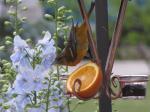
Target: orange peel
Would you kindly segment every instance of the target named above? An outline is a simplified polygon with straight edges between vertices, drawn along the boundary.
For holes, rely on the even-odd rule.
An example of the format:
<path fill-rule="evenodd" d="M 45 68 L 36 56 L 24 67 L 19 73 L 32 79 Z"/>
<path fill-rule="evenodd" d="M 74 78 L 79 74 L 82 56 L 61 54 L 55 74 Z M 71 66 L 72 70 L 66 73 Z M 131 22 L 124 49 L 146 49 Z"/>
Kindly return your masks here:
<path fill-rule="evenodd" d="M 102 81 L 103 77 L 101 68 L 96 64 L 92 62 L 90 62 L 88 63 L 84 65 L 83 65 L 76 70 L 72 73 L 69 76 L 67 80 L 67 85 L 66 83 L 67 88 L 67 92 L 73 94 L 79 98 L 80 99 L 88 99 L 94 96 L 98 91 L 102 85 Z"/>

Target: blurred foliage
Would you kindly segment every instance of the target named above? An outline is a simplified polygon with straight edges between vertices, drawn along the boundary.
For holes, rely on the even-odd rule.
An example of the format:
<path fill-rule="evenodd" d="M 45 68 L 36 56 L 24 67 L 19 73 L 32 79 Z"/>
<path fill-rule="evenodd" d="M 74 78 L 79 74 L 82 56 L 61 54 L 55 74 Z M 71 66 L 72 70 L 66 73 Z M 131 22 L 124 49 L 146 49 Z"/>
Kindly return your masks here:
<path fill-rule="evenodd" d="M 16 75 L 16 73 L 12 67 L 12 65 L 9 61 L 5 60 L 0 60 L 0 89 L 1 87 L 0 91 L 0 95 L 1 95 L 7 91 L 9 86 L 13 87 L 12 86 L 12 85 L 15 79 Z"/>
<path fill-rule="evenodd" d="M 149 22 L 150 14 L 149 16 L 150 8 L 150 1 L 148 0 L 131 0 L 128 5 L 125 19 L 124 24 L 122 37 L 121 42 L 121 44 L 128 45 L 138 45 L 139 43 L 143 43 L 150 46 L 150 36 L 149 38 L 150 33 L 149 29 L 150 25 L 150 20 Z M 53 23 L 42 18 L 42 19 L 33 24 L 32 23 L 24 22 L 21 24 L 21 28 L 22 26 L 24 32 L 20 34 L 25 38 L 31 38 L 35 40 L 36 40 L 41 37 L 42 31 L 48 30 L 52 32 L 54 31 L 54 25 Z M 119 11 L 120 0 L 108 0 L 109 21 L 109 34 L 111 38 L 112 34 L 115 24 L 117 17 L 118 9 Z M 82 19 L 79 9 L 78 4 L 76 0 L 59 0 L 59 4 L 63 5 L 68 8 L 72 10 L 72 14 L 74 18 L 75 23 L 77 23 L 81 21 Z M 10 18 L 8 14 L 6 14 L 6 17 L 0 17 L 0 34 L 1 42 L 4 42 L 1 40 L 3 40 L 5 36 L 13 36 L 12 32 L 13 30 L 13 28 L 5 26 L 5 24 L 4 26 L 5 20 L 10 20 Z M 43 12 L 43 17 L 45 13 L 46 14 L 50 14 L 53 15 L 53 9 L 49 7 L 47 3 L 44 1 L 48 1 L 46 0 L 38 0 L 40 1 Z M 93 13 L 91 18 L 90 19 L 92 26 L 93 31 L 95 28 L 95 14 Z M 86 0 L 85 2 L 87 11 L 90 6 L 91 0 Z M 93 33 L 95 34 L 95 30 Z M 71 24 L 71 22 L 68 23 Z"/>
<path fill-rule="evenodd" d="M 123 32 L 121 42 L 121 44 L 130 45 L 137 45 L 141 43 L 143 43 L 150 46 L 150 29 L 149 31 L 150 23 L 149 19 L 150 17 L 149 13 L 150 11 L 150 1 L 146 0 L 133 0 L 129 1 L 126 13 L 126 15 L 124 23 Z M 119 9 L 119 6 L 120 0 L 114 0 L 116 1 L 109 0 L 109 18 L 110 26 L 114 25 L 115 21 L 116 21 L 117 13 Z M 115 14 L 115 18 L 114 16 Z"/>
<path fill-rule="evenodd" d="M 128 3 L 127 12 L 126 10 L 126 15 L 123 28 L 123 32 L 121 42 L 121 44 L 128 45 L 137 45 L 141 43 L 143 43 L 150 46 L 150 29 L 149 31 L 150 23 L 149 19 L 150 17 L 149 13 L 150 11 L 150 1 L 146 0 L 130 0 Z M 117 19 L 117 15 L 119 10 L 120 0 L 108 0 L 109 21 L 109 34 L 111 38 L 115 25 L 116 19 Z M 67 7 L 71 9 L 72 9 L 73 12 L 72 13 L 74 17 L 74 21 L 80 22 L 82 18 L 81 17 L 79 10 L 78 4 L 76 0 L 64 0 L 59 4 L 63 4 Z M 85 1 L 86 8 L 87 10 L 90 6 L 91 0 L 87 0 L 89 1 Z M 95 23 L 95 16 L 93 12 L 91 19 L 90 17 L 90 20 L 92 24 Z"/>

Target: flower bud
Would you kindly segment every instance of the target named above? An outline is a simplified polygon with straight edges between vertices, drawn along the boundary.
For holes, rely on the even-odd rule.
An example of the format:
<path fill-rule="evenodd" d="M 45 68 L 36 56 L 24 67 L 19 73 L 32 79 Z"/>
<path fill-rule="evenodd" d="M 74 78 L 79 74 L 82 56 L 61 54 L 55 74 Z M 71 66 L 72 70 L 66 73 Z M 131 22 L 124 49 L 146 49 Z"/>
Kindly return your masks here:
<path fill-rule="evenodd" d="M 9 86 L 6 84 L 4 84 L 3 87 L 3 91 L 6 91 L 7 90 Z"/>
<path fill-rule="evenodd" d="M 55 0 L 49 0 L 46 2 L 50 3 L 48 4 L 55 3 Z"/>
<path fill-rule="evenodd" d="M 29 38 L 30 39 L 26 39 L 26 42 L 30 44 L 31 42 L 32 44 L 32 40 Z"/>
<path fill-rule="evenodd" d="M 47 31 L 42 31 L 42 35 L 44 36 L 46 32 Z"/>
<path fill-rule="evenodd" d="M 19 29 L 19 34 L 23 33 L 24 31 L 24 29 L 22 28 Z"/>
<path fill-rule="evenodd" d="M 0 46 L 0 51 L 3 51 L 5 48 L 5 46 Z"/>
<path fill-rule="evenodd" d="M 73 19 L 73 16 L 68 16 L 66 19 L 68 20 Z"/>
<path fill-rule="evenodd" d="M 58 109 L 60 107 L 56 106 L 53 106 L 54 109 Z"/>
<path fill-rule="evenodd" d="M 4 64 L 4 66 L 9 67 L 11 67 L 11 63 L 8 62 Z"/>
<path fill-rule="evenodd" d="M 67 13 L 72 13 L 72 10 L 66 10 Z"/>
<path fill-rule="evenodd" d="M 4 64 L 7 63 L 7 60 L 2 59 L 4 60 L 1 61 L 3 65 Z"/>
<path fill-rule="evenodd" d="M 5 40 L 7 40 L 11 41 L 12 39 L 12 37 L 8 36 L 7 37 L 6 35 Z"/>
<path fill-rule="evenodd" d="M 13 96 L 11 97 L 15 98 L 19 95 L 15 93 L 11 95 Z"/>
<path fill-rule="evenodd" d="M 23 11 L 27 11 L 28 9 L 25 5 L 22 9 Z"/>
<path fill-rule="evenodd" d="M 16 15 L 16 12 L 12 10 L 8 10 L 8 14 L 14 16 Z"/>
<path fill-rule="evenodd" d="M 78 104 L 83 104 L 84 102 L 85 101 L 80 101 L 82 100 L 78 101 Z"/>
<path fill-rule="evenodd" d="M 5 40 L 5 44 L 8 45 L 12 45 L 12 42 L 7 40 L 6 42 Z"/>
<path fill-rule="evenodd" d="M 59 16 L 58 15 L 57 20 L 61 20 L 63 18 Z"/>
<path fill-rule="evenodd" d="M 3 85 L 7 83 L 7 81 L 5 80 L 0 80 L 0 84 L 2 84 Z"/>
<path fill-rule="evenodd" d="M 24 22 L 27 20 L 27 17 L 22 17 L 21 21 Z"/>
<path fill-rule="evenodd" d="M 16 1 L 14 0 L 6 0 L 7 5 L 8 4 L 13 3 Z"/>
<path fill-rule="evenodd" d="M 8 26 L 12 24 L 10 23 L 12 22 L 6 21 L 5 20 L 4 25 Z"/>
<path fill-rule="evenodd" d="M 13 34 L 15 36 L 18 34 L 14 31 Z"/>
<path fill-rule="evenodd" d="M 64 30 L 68 30 L 69 28 L 69 26 L 64 26 L 63 28 Z"/>
<path fill-rule="evenodd" d="M 58 98 L 54 98 L 53 101 L 57 101 L 56 102 L 60 100 Z"/>
<path fill-rule="evenodd" d="M 22 2 L 22 0 L 18 0 L 18 4 L 21 4 Z"/>
<path fill-rule="evenodd" d="M 8 105 L 3 105 L 3 108 L 6 110 L 10 108 L 10 106 Z"/>
<path fill-rule="evenodd" d="M 56 30 L 59 31 L 62 29 L 58 27 Z"/>
<path fill-rule="evenodd" d="M 53 20 L 53 16 L 49 14 L 45 14 L 44 16 L 46 20 Z"/>
<path fill-rule="evenodd" d="M 58 12 L 63 11 L 67 8 L 64 6 L 62 6 L 58 8 Z"/>

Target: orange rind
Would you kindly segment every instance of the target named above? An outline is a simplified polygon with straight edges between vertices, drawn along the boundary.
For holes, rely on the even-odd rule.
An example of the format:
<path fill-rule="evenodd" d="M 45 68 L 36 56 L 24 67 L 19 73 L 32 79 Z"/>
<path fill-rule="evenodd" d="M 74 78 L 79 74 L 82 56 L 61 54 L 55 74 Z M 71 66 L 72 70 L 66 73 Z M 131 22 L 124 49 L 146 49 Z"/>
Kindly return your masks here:
<path fill-rule="evenodd" d="M 81 99 L 87 99 L 93 97 L 98 91 L 102 85 L 102 81 L 103 77 L 101 68 L 96 64 L 92 62 L 90 62 L 80 67 L 72 73 L 69 76 L 67 80 L 67 92 L 71 94 L 73 94 Z"/>

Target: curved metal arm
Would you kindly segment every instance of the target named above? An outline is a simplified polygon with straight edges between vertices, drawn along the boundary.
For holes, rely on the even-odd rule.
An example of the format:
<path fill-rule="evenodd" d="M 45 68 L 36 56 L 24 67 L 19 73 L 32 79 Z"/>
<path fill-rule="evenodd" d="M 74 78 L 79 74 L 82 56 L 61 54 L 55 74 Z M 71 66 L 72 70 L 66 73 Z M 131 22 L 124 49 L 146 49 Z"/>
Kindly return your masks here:
<path fill-rule="evenodd" d="M 119 42 L 122 30 L 124 16 L 125 16 L 126 7 L 127 7 L 128 0 L 122 0 L 121 3 L 118 16 L 116 25 L 112 39 L 110 47 L 106 64 L 105 71 L 105 75 L 106 75 L 104 79 L 105 79 L 104 82 L 104 87 L 106 91 L 106 93 L 111 99 L 115 99 L 121 97 L 121 86 L 122 86 L 119 80 L 119 77 L 112 77 L 112 79 L 110 79 L 110 78 L 114 62 L 116 52 Z M 79 8 L 83 8 L 82 10 L 82 14 L 85 20 L 85 23 L 87 26 L 89 37 L 88 37 L 90 45 L 91 49 L 92 47 L 93 55 L 96 57 L 94 57 L 96 61 L 96 62 L 99 66 L 101 69 L 101 59 L 100 61 L 99 57 L 97 53 L 97 50 L 92 37 L 92 33 L 91 28 L 89 24 L 88 19 L 86 14 L 83 0 L 78 0 L 79 5 L 82 6 Z M 78 98 L 82 100 L 89 100 L 86 98 L 87 99 L 81 98 L 78 94 L 79 90 L 80 92 L 81 84 L 82 84 L 80 79 L 76 79 L 73 86 L 73 94 L 77 96 L 77 98 Z M 116 78 L 119 82 L 119 86 L 120 84 L 119 91 L 117 93 L 113 91 L 113 90 L 110 85 L 110 80 L 111 80 L 113 86 L 116 87 L 118 86 L 115 83 Z M 80 86 L 77 89 L 75 88 L 76 86 L 77 83 Z"/>
<path fill-rule="evenodd" d="M 110 83 L 110 79 L 112 83 L 115 88 L 115 85 L 114 80 L 116 79 L 120 80 L 119 79 L 118 77 L 113 77 L 111 80 L 110 78 L 113 66 L 115 58 L 116 51 L 118 46 L 122 31 L 123 26 L 123 22 L 125 15 L 126 8 L 127 6 L 128 0 L 121 0 L 121 3 L 119 11 L 117 20 L 115 29 L 114 30 L 113 36 L 112 37 L 111 44 L 109 50 L 106 64 L 105 71 L 106 79 L 105 84 L 106 88 L 106 92 L 109 98 L 111 96 L 112 99 L 116 99 L 116 98 L 120 97 L 121 93 L 121 91 L 117 92 L 119 93 L 114 93 L 112 89 L 111 88 Z M 111 94 L 114 96 L 109 95 Z"/>
<path fill-rule="evenodd" d="M 115 76 L 111 78 L 111 81 L 114 88 L 120 87 L 119 88 L 118 92 L 114 92 L 114 91 L 109 85 L 108 88 L 106 90 L 106 92 L 107 96 L 113 100 L 114 100 L 121 97 L 122 95 L 122 90 L 121 89 L 123 85 L 122 85 L 118 76 Z M 80 79 L 76 79 L 74 82 L 73 86 L 72 90 L 73 88 L 73 93 L 78 99 L 86 101 L 87 100 L 89 100 L 93 97 L 85 98 L 81 97 L 79 94 L 81 87 L 82 83 Z M 116 79 L 119 83 L 119 87 L 116 83 Z M 107 92 L 110 91 L 111 93 L 111 95 Z"/>
<path fill-rule="evenodd" d="M 86 101 L 87 100 L 91 99 L 91 97 L 89 98 L 84 98 L 79 95 L 79 94 L 81 87 L 82 83 L 80 79 L 76 79 L 74 82 L 73 87 L 73 93 L 78 99 Z M 79 87 L 76 86 L 77 84 L 78 86 Z"/>
<path fill-rule="evenodd" d="M 113 87 L 115 88 L 119 87 L 118 90 L 119 88 L 118 92 L 114 92 L 112 88 L 110 88 L 111 94 L 111 99 L 114 100 L 121 97 L 122 95 L 122 86 L 123 86 L 120 81 L 120 78 L 117 76 L 115 76 L 111 78 L 111 82 Z M 116 84 L 116 79 L 119 83 L 119 85 Z"/>
<path fill-rule="evenodd" d="M 84 20 L 85 23 L 87 27 L 88 39 L 90 47 L 96 62 L 99 66 L 101 70 L 101 60 L 99 59 L 99 55 L 98 55 L 96 46 L 94 41 L 92 32 L 91 27 L 89 23 L 85 8 L 84 1 L 82 0 L 78 0 L 78 3 L 80 7 L 80 9 L 82 13 Z M 94 3 L 93 6 L 94 8 Z"/>

